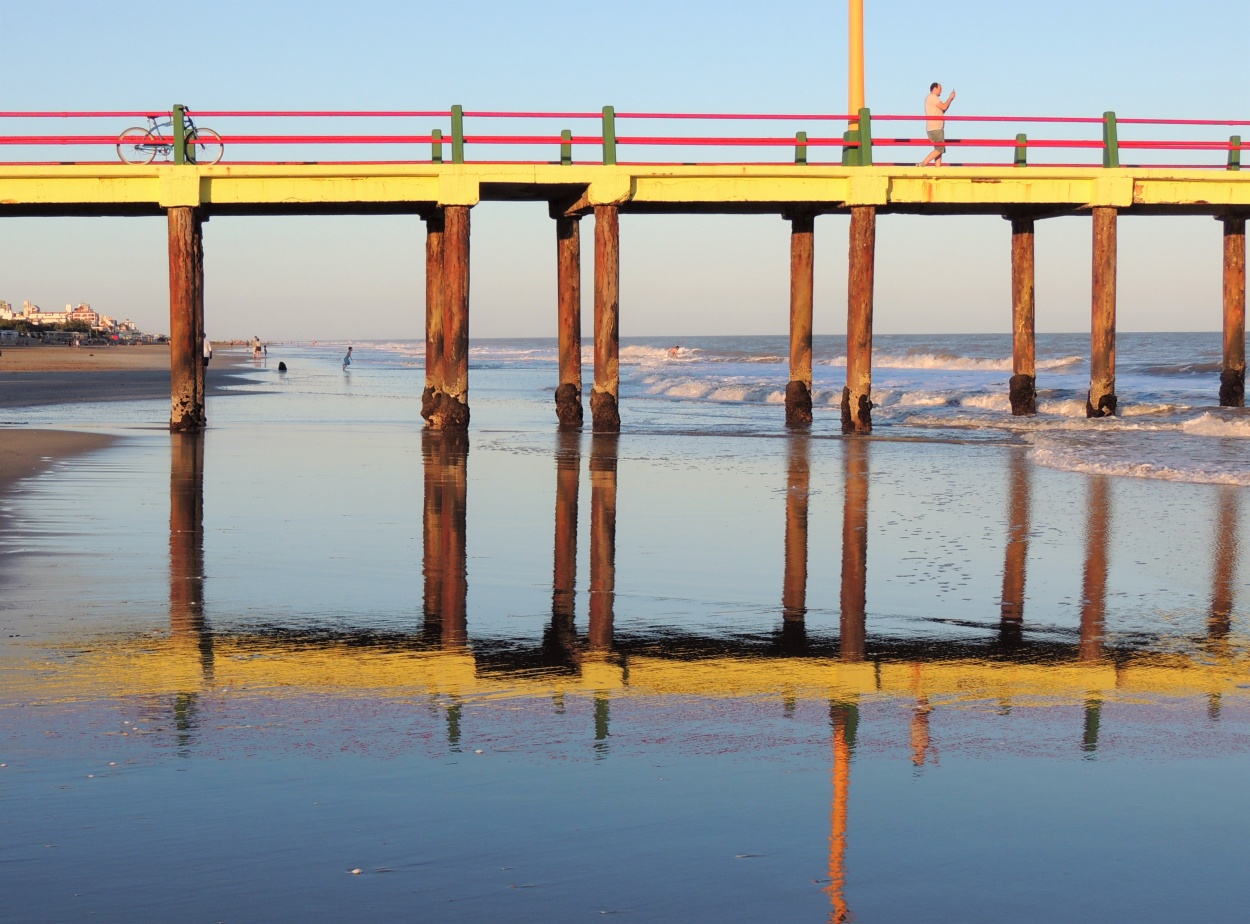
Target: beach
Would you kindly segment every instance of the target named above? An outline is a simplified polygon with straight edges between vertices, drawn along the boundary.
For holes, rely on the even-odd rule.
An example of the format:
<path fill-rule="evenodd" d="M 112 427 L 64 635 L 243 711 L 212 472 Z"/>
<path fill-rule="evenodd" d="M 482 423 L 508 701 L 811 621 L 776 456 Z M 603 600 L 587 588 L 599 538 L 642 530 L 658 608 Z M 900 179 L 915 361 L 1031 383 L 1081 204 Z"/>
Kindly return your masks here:
<path fill-rule="evenodd" d="M 0 492 L 0 798 L 5 804 L 0 915 L 26 920 L 294 919 L 579 920 L 611 913 L 657 922 L 714 914 L 722 920 L 1231 920 L 1250 896 L 1235 859 L 1250 813 L 1250 659 L 1245 413 L 1214 408 L 1206 372 L 1188 370 L 1203 339 L 1126 337 L 1121 394 L 1127 414 L 1100 427 L 1072 411 L 1087 369 L 1063 337 L 1039 343 L 1041 414 L 1027 422 L 1003 414 L 1010 338 L 880 338 L 874 436 L 847 440 L 838 431 L 839 341 L 817 341 L 816 420 L 809 433 L 783 427 L 784 338 L 686 338 L 676 359 L 669 342 L 636 338 L 622 343 L 622 434 L 556 433 L 554 340 L 474 341 L 470 352 L 472 421 L 466 438 L 425 432 L 419 415 L 423 343 L 354 343 L 353 366 L 341 368 L 342 343 L 272 349 L 268 361 L 241 357 L 210 401 L 203 435 L 168 434 L 168 395 L 98 403 L 91 388 L 66 401 L 5 404 L 0 444 L 59 461 Z"/>

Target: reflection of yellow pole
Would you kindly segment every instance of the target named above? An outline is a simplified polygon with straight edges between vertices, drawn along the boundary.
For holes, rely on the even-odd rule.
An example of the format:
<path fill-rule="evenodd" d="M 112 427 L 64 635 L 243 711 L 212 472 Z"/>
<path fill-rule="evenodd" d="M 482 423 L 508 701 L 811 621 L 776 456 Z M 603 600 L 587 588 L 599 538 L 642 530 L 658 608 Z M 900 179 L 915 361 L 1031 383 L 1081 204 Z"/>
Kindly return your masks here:
<path fill-rule="evenodd" d="M 860 109 L 865 106 L 863 40 L 863 0 L 848 0 L 849 16 L 848 43 L 848 111 L 853 117 L 849 124 L 850 130 L 857 130 L 859 126 L 857 117 Z"/>

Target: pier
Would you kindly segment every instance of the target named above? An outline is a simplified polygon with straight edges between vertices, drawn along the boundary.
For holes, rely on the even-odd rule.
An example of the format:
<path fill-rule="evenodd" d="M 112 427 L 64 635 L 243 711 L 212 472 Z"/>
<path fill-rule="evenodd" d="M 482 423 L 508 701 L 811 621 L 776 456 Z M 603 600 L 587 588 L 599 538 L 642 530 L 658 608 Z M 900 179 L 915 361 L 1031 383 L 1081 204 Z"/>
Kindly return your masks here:
<path fill-rule="evenodd" d="M 874 126 L 924 117 L 874 115 L 865 107 L 849 114 L 615 113 L 516 113 L 447 111 L 355 113 L 197 111 L 194 118 L 244 126 L 260 119 L 299 126 L 313 119 L 427 120 L 447 126 L 416 134 L 221 131 L 225 158 L 200 164 L 188 108 L 176 105 L 168 114 L 175 124 L 172 164 L 65 161 L 65 151 L 117 146 L 116 134 L 0 134 L 0 150 L 32 153 L 28 161 L 0 163 L 0 216 L 167 216 L 170 248 L 171 430 L 197 430 L 206 426 L 201 352 L 205 326 L 203 224 L 215 215 L 410 214 L 424 218 L 426 367 L 421 413 L 432 430 L 460 430 L 469 426 L 470 215 L 482 201 L 545 201 L 555 225 L 559 367 L 555 403 L 560 428 L 582 427 L 580 224 L 589 215 L 594 224 L 593 376 L 589 399 L 594 432 L 620 431 L 619 342 L 622 312 L 619 293 L 621 216 L 650 213 L 775 214 L 788 220 L 790 235 L 790 368 L 785 390 L 786 425 L 803 428 L 812 423 L 813 258 L 820 215 L 849 214 L 846 383 L 840 408 L 844 433 L 871 432 L 874 275 L 877 221 L 892 215 L 998 214 L 1010 221 L 1011 328 L 1013 332 L 1012 414 L 1036 414 L 1034 231 L 1037 221 L 1072 215 L 1091 221 L 1092 304 L 1088 417 L 1114 417 L 1119 399 L 1115 378 L 1117 227 L 1121 216 L 1208 215 L 1223 223 L 1223 363 L 1216 392 L 1221 406 L 1245 406 L 1245 222 L 1250 210 L 1250 173 L 1241 171 L 1241 136 L 1212 137 L 1250 121 L 1088 118 L 946 117 L 951 129 L 1038 123 L 1086 133 L 1100 129 L 1102 137 L 1028 137 L 1027 133 L 949 140 L 951 148 L 992 158 L 937 169 L 882 161 L 883 151 L 910 158 L 926 138 L 874 136 Z M 698 124 L 701 133 L 681 136 L 617 133 L 623 122 Z M 0 121 L 56 119 L 89 123 L 138 113 L 0 113 Z M 466 120 L 540 126 L 540 133 L 466 134 Z M 811 126 L 792 135 L 749 135 L 737 126 L 772 123 Z M 1190 139 L 1129 139 L 1129 129 L 1192 132 Z M 1042 158 L 1084 156 L 1092 149 L 1100 163 L 1042 162 Z M 631 144 L 649 159 L 625 163 L 617 154 Z M 594 135 L 549 126 L 594 123 Z M 1189 157 L 1188 163 L 1150 163 L 1163 157 Z M 708 149 L 722 159 L 690 161 Z M 254 150 L 273 159 L 243 159 Z M 1130 154 L 1147 162 L 1122 164 Z"/>

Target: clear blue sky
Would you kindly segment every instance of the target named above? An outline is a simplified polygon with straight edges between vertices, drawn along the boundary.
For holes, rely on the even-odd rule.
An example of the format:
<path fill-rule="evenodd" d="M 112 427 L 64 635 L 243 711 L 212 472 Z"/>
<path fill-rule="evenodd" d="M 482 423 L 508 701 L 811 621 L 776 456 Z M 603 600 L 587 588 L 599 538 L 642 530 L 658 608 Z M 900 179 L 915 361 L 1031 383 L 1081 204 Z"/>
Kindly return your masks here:
<path fill-rule="evenodd" d="M 5 52 L 3 108 L 11 110 L 162 109 L 177 101 L 202 110 L 280 108 L 578 109 L 840 112 L 846 108 L 846 0 L 794 0 L 784 5 L 724 0 L 368 2 L 0 3 L 0 34 Z M 954 114 L 1020 114 L 1248 118 L 1250 4 L 1241 0 L 1036 2 L 865 0 L 867 103 L 876 112 L 915 112 L 934 79 L 959 91 Z M 418 338 L 423 320 L 423 226 L 416 218 L 218 218 L 205 227 L 207 326 L 214 338 Z M 788 226 L 777 217 L 626 216 L 622 220 L 621 334 L 782 333 L 787 323 Z M 0 298 L 54 308 L 84 300 L 159 333 L 168 328 L 165 228 L 160 219 L 21 219 L 0 224 Z M 999 218 L 883 216 L 878 222 L 876 326 L 880 332 L 1008 331 L 1009 227 Z M 1219 328 L 1220 230 L 1210 218 L 1123 218 L 1120 223 L 1120 321 L 1122 330 L 1213 330 Z M 541 204 L 485 204 L 473 209 L 472 336 L 554 335 L 554 230 Z M 1088 330 L 1090 223 L 1070 217 L 1039 224 L 1038 234 L 1038 327 L 1048 331 Z M 846 218 L 828 215 L 817 222 L 817 333 L 841 333 L 845 322 Z"/>

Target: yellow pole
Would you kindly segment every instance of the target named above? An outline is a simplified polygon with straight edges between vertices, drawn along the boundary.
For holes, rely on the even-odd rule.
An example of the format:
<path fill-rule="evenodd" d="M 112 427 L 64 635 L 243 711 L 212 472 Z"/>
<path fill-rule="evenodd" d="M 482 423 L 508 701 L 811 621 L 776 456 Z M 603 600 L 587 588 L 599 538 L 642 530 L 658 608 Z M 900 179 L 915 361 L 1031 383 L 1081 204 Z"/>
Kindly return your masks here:
<path fill-rule="evenodd" d="M 848 40 L 848 112 L 853 116 L 849 126 L 853 131 L 858 129 L 858 112 L 864 105 L 863 11 L 863 0 L 848 0 L 849 19 Z"/>

